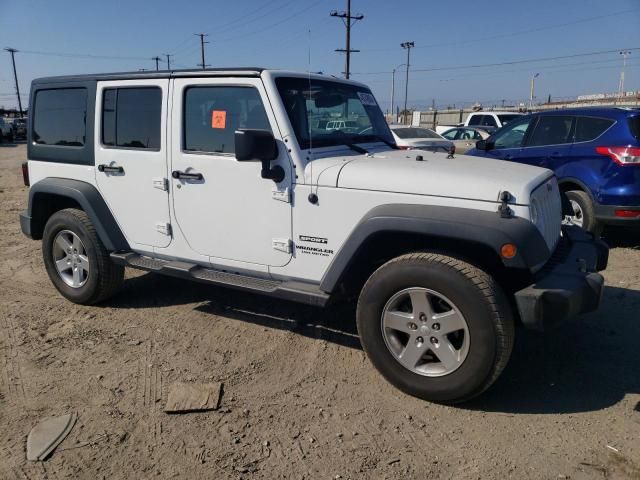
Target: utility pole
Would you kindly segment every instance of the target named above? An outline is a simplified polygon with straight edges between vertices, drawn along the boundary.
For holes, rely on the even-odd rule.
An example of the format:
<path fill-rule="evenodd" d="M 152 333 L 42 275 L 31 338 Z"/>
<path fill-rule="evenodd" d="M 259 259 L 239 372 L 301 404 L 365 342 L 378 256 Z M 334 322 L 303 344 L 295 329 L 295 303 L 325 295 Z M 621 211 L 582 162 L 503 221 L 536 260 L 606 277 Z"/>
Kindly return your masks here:
<path fill-rule="evenodd" d="M 166 56 L 167 64 L 167 70 L 170 70 L 170 57 L 175 55 L 171 54 L 164 54 L 162 55 Z"/>
<path fill-rule="evenodd" d="M 530 110 L 531 110 L 533 106 L 534 94 L 535 84 L 535 80 L 539 75 L 539 73 L 536 73 L 536 74 L 532 76 L 530 86 L 530 97 L 529 106 Z"/>
<path fill-rule="evenodd" d="M 395 87 L 395 76 L 396 70 L 405 65 L 406 64 L 401 64 L 397 66 L 392 70 L 392 74 L 391 95 L 391 111 L 392 115 L 395 115 L 394 109 Z M 397 117 L 394 117 L 394 124 L 397 120 Z"/>
<path fill-rule="evenodd" d="M 11 55 L 12 61 L 16 92 L 19 110 L 20 114 L 20 118 L 23 118 L 23 113 L 19 88 L 18 80 L 16 70 L 14 54 L 19 51 L 13 48 L 5 48 Z"/>
<path fill-rule="evenodd" d="M 406 124 L 407 110 L 408 85 L 408 79 L 410 64 L 410 50 L 415 47 L 415 43 L 413 41 L 409 42 L 405 42 L 401 44 L 402 48 L 407 50 L 406 74 L 405 85 L 404 111 L 403 114 L 403 123 Z"/>
<path fill-rule="evenodd" d="M 156 71 L 159 71 L 159 61 L 161 60 L 160 57 L 156 56 L 151 59 L 154 60 L 156 64 Z"/>
<path fill-rule="evenodd" d="M 353 51 L 355 53 L 361 50 L 351 49 L 351 27 L 355 22 L 364 18 L 363 14 L 351 15 L 351 0 L 347 0 L 347 11 L 339 12 L 335 10 L 330 12 L 330 16 L 343 19 L 343 21 L 346 27 L 346 49 L 336 49 L 335 52 L 343 52 L 346 54 L 345 71 L 345 78 L 350 79 L 350 56 Z"/>
<path fill-rule="evenodd" d="M 201 33 L 195 34 L 193 34 L 200 37 L 201 45 L 201 64 L 198 64 L 198 66 L 202 66 L 202 69 L 205 70 L 207 65 L 205 63 L 205 57 L 204 44 L 206 43 L 210 43 L 204 41 L 204 37 L 208 36 L 208 34 Z"/>
<path fill-rule="evenodd" d="M 623 64 L 620 76 L 619 86 L 618 93 L 619 100 L 621 100 L 624 94 L 624 80 L 627 56 L 631 54 L 631 51 L 630 51 L 624 50 L 626 51 L 622 51 L 618 52 L 623 56 Z M 15 68 L 14 66 L 14 70 L 15 72 Z"/>

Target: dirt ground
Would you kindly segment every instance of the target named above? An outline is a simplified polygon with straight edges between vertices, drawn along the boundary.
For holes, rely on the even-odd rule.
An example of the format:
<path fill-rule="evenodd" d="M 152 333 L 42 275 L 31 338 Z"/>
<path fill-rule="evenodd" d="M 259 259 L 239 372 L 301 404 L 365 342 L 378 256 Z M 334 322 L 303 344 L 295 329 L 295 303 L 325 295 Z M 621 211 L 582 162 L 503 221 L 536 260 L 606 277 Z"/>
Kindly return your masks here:
<path fill-rule="evenodd" d="M 77 306 L 63 299 L 51 286 L 41 260 L 40 243 L 26 238 L 19 232 L 18 213 L 26 207 L 27 189 L 23 187 L 19 166 L 26 156 L 25 145 L 0 145 L 0 479 L 88 478 L 93 479 L 197 478 L 392 479 L 399 478 L 640 479 L 640 233 L 620 230 L 605 233 L 612 247 L 604 302 L 599 312 L 582 317 L 545 336 L 519 329 L 511 362 L 494 388 L 472 403 L 453 408 L 427 403 L 400 393 L 378 375 L 363 354 L 355 332 L 353 309 L 345 305 L 323 310 L 129 270 L 123 290 L 113 300 L 96 307 Z M 162 412 L 170 382 L 224 382 L 225 390 L 220 411 L 171 415 Z M 25 455 L 27 433 L 42 419 L 75 411 L 80 415 L 74 429 L 46 462 L 27 462 Z"/>

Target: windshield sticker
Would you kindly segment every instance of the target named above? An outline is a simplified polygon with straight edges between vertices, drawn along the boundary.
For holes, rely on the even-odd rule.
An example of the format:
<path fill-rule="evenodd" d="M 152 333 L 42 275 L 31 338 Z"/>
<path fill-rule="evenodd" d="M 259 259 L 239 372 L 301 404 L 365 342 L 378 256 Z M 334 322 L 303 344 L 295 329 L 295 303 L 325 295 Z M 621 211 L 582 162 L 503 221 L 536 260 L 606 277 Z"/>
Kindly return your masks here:
<path fill-rule="evenodd" d="M 212 110 L 211 128 L 216 129 L 224 129 L 226 126 L 226 111 L 222 110 Z"/>
<path fill-rule="evenodd" d="M 372 94 L 364 92 L 357 92 L 358 95 L 363 105 L 374 106 L 378 105 L 377 104 L 375 98 Z"/>

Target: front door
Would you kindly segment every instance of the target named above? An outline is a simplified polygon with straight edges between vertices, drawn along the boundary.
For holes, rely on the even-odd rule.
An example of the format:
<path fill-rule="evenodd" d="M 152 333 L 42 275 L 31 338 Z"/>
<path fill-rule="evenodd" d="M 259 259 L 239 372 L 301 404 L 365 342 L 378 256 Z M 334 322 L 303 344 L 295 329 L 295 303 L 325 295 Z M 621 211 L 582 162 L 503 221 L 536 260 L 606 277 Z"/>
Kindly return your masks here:
<path fill-rule="evenodd" d="M 531 126 L 535 121 L 534 117 L 527 116 L 515 121 L 511 122 L 490 137 L 494 144 L 493 148 L 487 151 L 486 157 L 512 161 L 518 161 L 521 154 L 522 147 L 528 132 Z"/>
<path fill-rule="evenodd" d="M 95 146 L 96 180 L 98 188 L 128 241 L 134 248 L 155 247 L 165 247 L 171 242 L 168 192 L 166 187 L 167 167 L 167 145 L 166 120 L 168 101 L 168 79 L 146 79 L 112 82 L 99 82 L 97 86 L 95 116 Z"/>
<path fill-rule="evenodd" d="M 274 266 L 284 266 L 291 259 L 291 204 L 289 199 L 291 184 L 291 163 L 260 79 L 256 78 L 219 79 L 213 78 L 195 79 L 177 78 L 173 80 L 171 169 L 174 176 L 172 183 L 173 205 L 177 226 L 193 251 L 201 255 L 209 256 L 214 264 L 234 264 L 241 263 Z M 234 131 L 239 128 L 271 130 L 277 140 L 279 155 L 271 164 L 282 166 L 286 173 L 285 179 L 278 184 L 261 177 L 261 163 L 250 161 L 238 162 L 235 157 Z"/>

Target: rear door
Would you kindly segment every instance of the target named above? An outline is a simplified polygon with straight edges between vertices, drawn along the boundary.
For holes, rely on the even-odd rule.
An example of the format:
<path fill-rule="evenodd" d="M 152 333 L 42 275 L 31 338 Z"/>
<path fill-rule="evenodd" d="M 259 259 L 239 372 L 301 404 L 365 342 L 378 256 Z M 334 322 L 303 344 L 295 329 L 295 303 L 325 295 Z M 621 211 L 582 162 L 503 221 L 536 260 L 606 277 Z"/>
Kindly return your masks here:
<path fill-rule="evenodd" d="M 95 142 L 96 181 L 98 188 L 128 241 L 132 243 L 154 247 L 166 247 L 171 240 L 168 194 L 167 189 L 167 146 L 166 123 L 169 79 L 146 79 L 111 82 L 98 82 L 96 95 Z"/>

